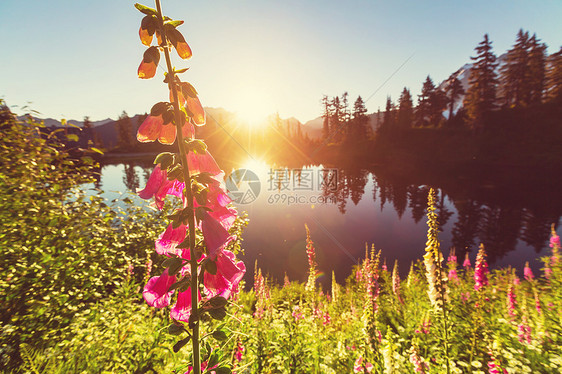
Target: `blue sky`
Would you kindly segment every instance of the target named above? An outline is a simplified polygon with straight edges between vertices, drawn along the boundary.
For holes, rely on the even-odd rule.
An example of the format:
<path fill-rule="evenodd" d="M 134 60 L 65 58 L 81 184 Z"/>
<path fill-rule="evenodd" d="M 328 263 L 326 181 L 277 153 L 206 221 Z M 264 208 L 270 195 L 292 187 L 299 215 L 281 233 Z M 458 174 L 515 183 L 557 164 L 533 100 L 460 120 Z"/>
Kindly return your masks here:
<path fill-rule="evenodd" d="M 243 116 L 264 115 L 278 111 L 282 117 L 294 116 L 304 122 L 321 114 L 320 100 L 323 94 L 333 96 L 348 91 L 353 101 L 359 95 L 366 99 L 407 59 L 412 58 L 366 104 L 370 113 L 383 108 L 388 93 L 396 100 L 403 87 L 409 87 L 414 95 L 418 94 L 427 74 L 438 83 L 467 62 L 485 33 L 489 33 L 496 54 L 502 54 L 512 46 L 519 27 L 534 33 L 549 46 L 548 53 L 556 52 L 562 44 L 562 1 L 344 1 L 312 1 L 221 0 L 207 1 L 163 0 L 164 14 L 187 21 L 180 28 L 195 54 L 189 61 L 174 60 L 177 67 L 191 67 L 183 77 L 195 85 L 205 106 L 220 107 L 239 112 Z M 167 95 L 160 68 L 156 78 L 149 81 L 137 79 L 136 71 L 145 49 L 137 35 L 142 15 L 133 7 L 134 1 L 114 0 L 55 0 L 47 1 L 3 0 L 0 4 L 0 34 L 3 38 L 0 56 L 0 96 L 18 113 L 26 103 L 44 117 L 80 119 L 87 115 L 94 120 L 118 116 L 124 109 L 131 115 L 148 111 L 155 102 L 166 100 Z"/>

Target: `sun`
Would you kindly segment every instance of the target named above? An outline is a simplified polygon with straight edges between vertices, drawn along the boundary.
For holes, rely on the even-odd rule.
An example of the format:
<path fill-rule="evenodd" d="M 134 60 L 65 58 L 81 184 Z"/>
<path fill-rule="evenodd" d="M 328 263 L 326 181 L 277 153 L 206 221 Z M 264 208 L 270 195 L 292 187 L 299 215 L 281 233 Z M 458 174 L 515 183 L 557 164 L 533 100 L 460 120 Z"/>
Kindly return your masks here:
<path fill-rule="evenodd" d="M 255 86 L 248 86 L 241 90 L 237 91 L 236 99 L 234 100 L 232 105 L 238 119 L 241 124 L 250 128 L 258 128 L 265 127 L 269 116 L 275 113 L 275 104 L 272 99 L 271 94 L 265 90 Z"/>

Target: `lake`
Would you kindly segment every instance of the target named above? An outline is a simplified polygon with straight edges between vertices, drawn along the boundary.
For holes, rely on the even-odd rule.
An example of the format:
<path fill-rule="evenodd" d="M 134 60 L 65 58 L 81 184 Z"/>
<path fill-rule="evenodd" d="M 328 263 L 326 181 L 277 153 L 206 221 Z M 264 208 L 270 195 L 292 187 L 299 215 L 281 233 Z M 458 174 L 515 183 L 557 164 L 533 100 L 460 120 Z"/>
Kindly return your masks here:
<path fill-rule="evenodd" d="M 292 280 L 306 281 L 308 267 L 305 249 L 305 223 L 309 228 L 316 249 L 318 266 L 322 273 L 319 280 L 325 286 L 330 283 L 332 270 L 340 284 L 351 274 L 351 269 L 363 259 L 366 245 L 383 251 L 381 255 L 390 270 L 397 259 L 402 277 L 406 276 L 411 262 L 423 258 L 427 229 L 425 211 L 430 183 L 437 191 L 437 211 L 441 228 L 440 238 L 442 251 L 446 257 L 451 247 L 455 247 L 460 263 L 467 252 L 473 265 L 479 243 L 484 243 L 491 268 L 513 266 L 521 277 L 525 261 L 529 262 L 536 275 L 542 267 L 539 257 L 549 254 L 548 243 L 551 223 L 560 225 L 562 206 L 557 186 L 532 183 L 524 185 L 492 180 L 483 176 L 477 179 L 457 176 L 424 181 L 424 177 L 410 175 L 402 176 L 380 167 L 363 168 L 356 166 L 339 167 L 318 165 L 287 169 L 251 160 L 227 171 L 227 185 L 239 211 L 248 213 L 250 222 L 243 235 L 244 260 L 248 269 L 246 280 L 252 284 L 254 262 L 277 282 L 282 283 L 285 274 Z M 119 198 L 120 192 L 144 186 L 152 168 L 151 161 L 103 164 L 99 184 L 108 199 Z"/>

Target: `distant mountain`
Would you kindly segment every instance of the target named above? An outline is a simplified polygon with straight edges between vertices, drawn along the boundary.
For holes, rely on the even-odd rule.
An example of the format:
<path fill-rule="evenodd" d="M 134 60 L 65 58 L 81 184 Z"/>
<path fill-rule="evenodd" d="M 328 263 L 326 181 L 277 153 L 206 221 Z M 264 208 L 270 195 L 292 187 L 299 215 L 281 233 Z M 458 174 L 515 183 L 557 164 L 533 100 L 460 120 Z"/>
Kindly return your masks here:
<path fill-rule="evenodd" d="M 47 118 L 43 119 L 36 117 L 31 116 L 34 120 L 39 122 L 43 122 L 45 126 L 50 127 L 63 127 L 61 120 L 57 120 L 52 118 Z M 97 121 L 91 121 L 93 127 L 98 127 L 113 121 L 110 117 L 106 119 Z M 67 124 L 74 126 L 83 127 L 84 122 L 75 120 L 67 120 Z M 18 120 L 24 121 L 26 118 L 26 116 L 17 116 Z"/>

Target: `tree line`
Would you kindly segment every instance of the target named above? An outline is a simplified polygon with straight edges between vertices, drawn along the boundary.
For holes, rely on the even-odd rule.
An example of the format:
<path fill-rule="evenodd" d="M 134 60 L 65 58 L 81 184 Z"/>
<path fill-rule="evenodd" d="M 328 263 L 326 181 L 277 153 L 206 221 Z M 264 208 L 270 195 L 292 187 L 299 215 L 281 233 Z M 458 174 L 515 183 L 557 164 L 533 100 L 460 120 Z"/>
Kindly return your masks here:
<path fill-rule="evenodd" d="M 384 113 L 377 112 L 376 118 L 376 127 L 380 134 L 414 128 L 443 128 L 464 127 L 476 131 L 481 130 L 492 112 L 503 109 L 527 109 L 539 107 L 544 104 L 559 108 L 562 103 L 562 46 L 558 52 L 547 55 L 547 46 L 535 35 L 521 29 L 517 34 L 515 44 L 500 60 L 493 51 L 492 43 L 487 33 L 475 49 L 476 56 L 471 57 L 472 66 L 469 72 L 466 92 L 460 77 L 464 72 L 462 68 L 452 74 L 441 84 L 436 86 L 429 74 L 423 83 L 416 105 L 409 88 L 404 87 L 396 104 L 388 95 Z M 369 135 L 370 128 L 364 102 L 359 96 L 352 110 L 348 109 L 347 92 L 340 97 L 329 98 L 327 95 L 322 98 L 323 138 L 337 143 L 347 139 L 361 139 Z"/>

